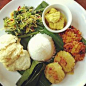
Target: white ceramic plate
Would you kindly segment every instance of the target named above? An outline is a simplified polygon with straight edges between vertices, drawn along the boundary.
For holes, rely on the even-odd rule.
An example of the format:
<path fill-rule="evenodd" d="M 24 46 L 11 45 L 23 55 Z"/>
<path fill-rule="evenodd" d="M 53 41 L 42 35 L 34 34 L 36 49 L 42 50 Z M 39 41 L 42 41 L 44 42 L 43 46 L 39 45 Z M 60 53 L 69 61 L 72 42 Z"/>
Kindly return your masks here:
<path fill-rule="evenodd" d="M 86 40 L 86 12 L 79 4 L 72 0 L 45 0 L 50 4 L 59 3 L 64 4 L 69 7 L 69 8 L 72 13 L 73 18 L 72 25 L 79 29 L 82 33 L 83 36 Z M 86 56 L 85 59 L 82 61 L 77 63 L 74 70 L 74 74 L 72 75 L 66 75 L 65 79 L 59 84 L 55 85 L 51 85 L 54 86 L 83 86 L 86 82 Z M 24 6 L 22 5 L 31 6 L 37 7 L 43 0 L 14 0 L 12 1 L 5 6 L 0 12 L 0 28 L 4 28 L 3 27 L 3 18 L 7 16 L 10 16 L 10 14 L 13 10 L 17 9 L 18 6 Z M 16 86 L 15 84 L 17 81 L 21 76 L 18 72 L 11 72 L 6 70 L 0 62 L 0 81 L 3 85 L 4 86 Z M 5 33 L 3 29 L 3 31 L 0 29 L 0 36 L 4 34 Z"/>

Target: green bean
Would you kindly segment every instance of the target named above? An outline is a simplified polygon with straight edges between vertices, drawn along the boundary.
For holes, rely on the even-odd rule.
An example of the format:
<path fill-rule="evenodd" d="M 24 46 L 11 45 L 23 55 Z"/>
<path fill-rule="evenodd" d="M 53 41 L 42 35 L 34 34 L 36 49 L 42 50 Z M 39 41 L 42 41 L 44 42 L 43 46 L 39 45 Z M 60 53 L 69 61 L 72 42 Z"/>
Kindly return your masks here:
<path fill-rule="evenodd" d="M 16 29 L 18 32 L 19 34 L 20 32 L 20 28 L 19 30 L 18 24 L 16 19 L 17 15 L 16 16 L 16 11 L 14 11 L 14 17 L 16 28 Z"/>
<path fill-rule="evenodd" d="M 19 36 L 16 37 L 20 38 L 23 38 L 28 37 L 34 35 L 38 33 L 38 31 L 36 32 L 34 32 L 27 34 Z"/>

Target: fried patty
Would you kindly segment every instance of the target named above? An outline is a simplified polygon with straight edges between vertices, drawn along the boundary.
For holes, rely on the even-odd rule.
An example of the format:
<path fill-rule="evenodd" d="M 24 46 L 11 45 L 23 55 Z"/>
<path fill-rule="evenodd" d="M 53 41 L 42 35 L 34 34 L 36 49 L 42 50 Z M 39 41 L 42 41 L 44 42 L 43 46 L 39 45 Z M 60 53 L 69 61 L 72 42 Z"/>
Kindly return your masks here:
<path fill-rule="evenodd" d="M 80 61 L 84 59 L 85 55 L 85 48 L 86 46 L 81 42 L 73 41 L 73 42 L 65 44 L 64 46 L 64 50 L 72 54 L 75 59 L 75 61 Z"/>
<path fill-rule="evenodd" d="M 62 51 L 58 52 L 54 59 L 54 62 L 58 62 L 62 67 L 63 69 L 66 73 L 72 71 L 75 65 L 75 61 L 72 55 L 69 53 L 65 51 Z"/>
<path fill-rule="evenodd" d="M 78 41 L 78 42 L 82 39 L 81 34 L 81 32 L 77 29 L 72 26 L 72 27 L 68 29 L 64 32 L 60 34 L 62 38 L 64 43 L 69 43 L 73 41 Z"/>
<path fill-rule="evenodd" d="M 64 79 L 65 75 L 64 70 L 63 72 L 62 67 L 57 63 L 59 62 L 55 62 L 48 64 L 45 69 L 45 76 L 51 83 L 56 84 L 60 82 Z"/>

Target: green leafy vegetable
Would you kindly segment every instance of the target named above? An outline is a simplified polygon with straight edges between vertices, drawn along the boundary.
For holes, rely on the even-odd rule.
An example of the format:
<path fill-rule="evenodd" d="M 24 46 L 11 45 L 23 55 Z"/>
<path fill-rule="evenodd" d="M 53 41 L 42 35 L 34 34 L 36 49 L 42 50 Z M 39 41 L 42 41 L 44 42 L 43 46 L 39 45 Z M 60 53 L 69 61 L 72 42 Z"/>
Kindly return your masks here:
<path fill-rule="evenodd" d="M 16 85 L 19 86 L 21 86 L 22 85 L 24 81 L 28 80 L 28 79 L 32 73 L 37 64 L 39 64 L 39 62 L 37 61 L 33 61 L 31 67 L 24 72 L 22 76 L 19 80 Z"/>
<path fill-rule="evenodd" d="M 29 41 L 31 37 L 24 37 L 26 38 L 21 38 L 21 41 L 20 42 L 24 49 L 27 50 L 27 46 Z"/>
<path fill-rule="evenodd" d="M 41 74 L 40 79 L 39 77 L 39 81 L 36 86 L 51 86 L 51 84 L 46 78 L 44 74 L 44 70 Z"/>
<path fill-rule="evenodd" d="M 48 2 L 47 4 L 44 0 L 35 10 L 39 10 L 47 7 L 48 6 Z"/>
<path fill-rule="evenodd" d="M 37 80 L 36 81 L 37 77 L 39 77 L 41 73 L 44 69 L 45 68 L 45 64 L 43 63 L 41 63 L 37 65 L 34 70 L 32 75 L 29 80 L 25 83 L 24 82 L 24 86 L 32 86 L 33 82 L 36 84 L 33 86 L 36 86 Z"/>
<path fill-rule="evenodd" d="M 48 5 L 49 4 L 44 1 L 35 9 L 36 13 L 37 13 L 41 15 L 42 15 L 42 13 L 44 10 Z"/>
<path fill-rule="evenodd" d="M 46 8 L 49 4 L 44 1 L 42 3 L 41 2 L 42 8 Z"/>
<path fill-rule="evenodd" d="M 16 19 L 17 15 L 15 10 L 14 12 L 14 18 L 16 29 L 18 32 L 19 34 L 20 32 L 20 28 L 19 30 L 18 24 Z"/>
<path fill-rule="evenodd" d="M 29 83 L 26 85 L 23 84 L 22 86 L 38 86 L 36 84 L 38 83 L 40 75 L 36 77 L 35 80 L 34 80 L 30 83 Z"/>
<path fill-rule="evenodd" d="M 36 10 L 36 13 L 41 12 L 43 12 L 45 8 L 41 8 L 41 9 Z"/>
<path fill-rule="evenodd" d="M 86 41 L 82 36 L 82 40 L 81 41 L 86 45 Z M 85 53 L 86 51 L 86 47 L 85 48 Z"/>
<path fill-rule="evenodd" d="M 21 36 L 27 34 L 27 33 L 31 34 L 32 31 L 32 33 L 35 32 L 35 29 L 33 28 L 37 27 L 37 21 L 42 22 L 42 18 L 40 14 L 36 13 L 36 12 L 33 8 L 34 7 L 30 7 L 24 6 L 22 7 L 18 7 L 18 9 L 17 10 L 12 12 L 10 18 L 6 17 L 2 20 L 4 20 L 4 27 L 6 32 L 9 33 L 13 34 L 17 36 Z M 37 11 L 38 12 L 41 12 L 42 14 L 43 9 L 41 9 Z"/>
<path fill-rule="evenodd" d="M 18 71 L 22 76 L 25 71 L 26 70 L 20 70 L 22 71 Z"/>
<path fill-rule="evenodd" d="M 86 46 L 86 41 L 82 36 L 82 40 L 81 40 Z"/>

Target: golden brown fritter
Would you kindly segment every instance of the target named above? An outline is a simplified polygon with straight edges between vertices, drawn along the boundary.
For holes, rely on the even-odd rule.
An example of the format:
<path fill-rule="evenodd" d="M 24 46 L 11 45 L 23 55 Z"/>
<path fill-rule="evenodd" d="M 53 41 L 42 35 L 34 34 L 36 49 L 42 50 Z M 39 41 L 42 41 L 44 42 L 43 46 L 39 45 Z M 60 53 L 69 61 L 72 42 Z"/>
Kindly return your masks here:
<path fill-rule="evenodd" d="M 60 34 L 62 38 L 64 43 L 68 43 L 74 41 L 80 41 L 82 39 L 81 34 L 81 32 L 77 29 L 72 26 L 70 30 L 70 28 L 66 30 L 66 31 Z"/>
<path fill-rule="evenodd" d="M 57 63 L 59 62 L 55 62 L 48 64 L 45 69 L 45 76 L 51 83 L 56 84 L 60 82 L 64 79 L 65 75 L 64 70 L 63 72 L 62 67 Z"/>
<path fill-rule="evenodd" d="M 85 48 L 86 46 L 81 42 L 73 41 L 73 42 L 65 44 L 64 46 L 64 50 L 70 53 L 74 56 L 75 60 L 76 61 L 80 61 L 84 59 L 85 55 Z"/>
<path fill-rule="evenodd" d="M 72 71 L 75 65 L 75 61 L 72 55 L 69 53 L 65 51 L 62 51 L 58 52 L 54 59 L 54 62 L 58 62 L 62 67 L 63 69 L 66 73 Z"/>

